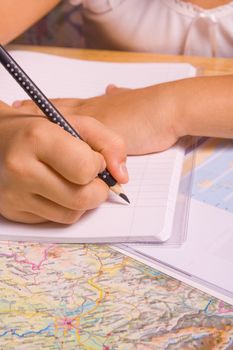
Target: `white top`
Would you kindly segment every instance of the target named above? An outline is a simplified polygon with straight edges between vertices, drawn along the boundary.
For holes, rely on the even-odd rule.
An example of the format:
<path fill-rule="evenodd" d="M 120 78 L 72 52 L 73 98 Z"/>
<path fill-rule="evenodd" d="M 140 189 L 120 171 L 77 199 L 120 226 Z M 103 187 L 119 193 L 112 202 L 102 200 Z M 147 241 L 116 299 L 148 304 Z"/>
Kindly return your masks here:
<path fill-rule="evenodd" d="M 69 0 L 73 5 L 83 3 L 84 11 L 84 27 L 87 46 L 91 48 L 153 52 L 169 54 L 180 54 L 191 55 L 233 57 L 233 0 L 228 4 L 212 9 L 202 9 L 195 5 L 178 0 Z"/>

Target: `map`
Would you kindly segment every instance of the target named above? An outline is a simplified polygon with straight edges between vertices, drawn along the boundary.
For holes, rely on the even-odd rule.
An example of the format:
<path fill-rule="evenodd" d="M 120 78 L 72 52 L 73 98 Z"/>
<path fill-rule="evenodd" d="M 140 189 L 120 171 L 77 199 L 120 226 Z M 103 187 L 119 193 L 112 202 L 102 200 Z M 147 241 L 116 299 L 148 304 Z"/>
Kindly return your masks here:
<path fill-rule="evenodd" d="M 228 350 L 233 349 L 233 307 L 202 292 L 141 263 L 121 254 L 107 246 L 64 244 L 55 245 L 31 243 L 1 242 L 0 247 L 0 350 L 77 350 L 130 350 L 223 349 Z"/>
<path fill-rule="evenodd" d="M 202 143 L 201 143 L 197 149 L 195 167 L 195 172 L 192 193 L 192 197 L 208 204 L 228 211 L 233 213 L 233 144 L 232 140 L 209 139 Z"/>

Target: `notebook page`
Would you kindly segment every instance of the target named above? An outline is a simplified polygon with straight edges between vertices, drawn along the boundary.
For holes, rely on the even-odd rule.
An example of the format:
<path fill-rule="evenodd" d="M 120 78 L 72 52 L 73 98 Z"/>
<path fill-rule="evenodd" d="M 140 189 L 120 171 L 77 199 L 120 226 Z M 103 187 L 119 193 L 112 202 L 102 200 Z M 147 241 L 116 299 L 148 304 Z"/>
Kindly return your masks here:
<path fill-rule="evenodd" d="M 73 225 L 67 226 L 62 226 L 54 224 L 27 225 L 10 223 L 2 218 L 0 220 L 1 228 L 0 233 L 1 239 L 40 240 L 62 242 L 133 242 L 142 241 L 142 242 L 163 240 L 170 236 L 170 232 L 176 200 L 176 196 L 172 196 L 175 187 L 178 187 L 179 181 L 171 182 L 172 175 L 182 168 L 183 150 L 174 148 L 170 151 L 156 155 L 150 155 L 141 157 L 129 157 L 128 163 L 129 175 L 132 180 L 124 188 L 131 201 L 130 205 L 124 203 L 115 195 L 110 193 L 108 201 L 104 203 L 99 207 L 85 214 L 80 221 Z"/>
<path fill-rule="evenodd" d="M 1 232 L 6 238 L 24 239 L 29 240 L 34 239 L 63 241 L 67 242 L 92 241 L 111 242 L 164 240 L 170 236 L 177 193 L 183 157 L 183 149 L 178 146 L 162 153 L 138 157 L 129 157 L 127 165 L 129 170 L 130 182 L 125 186 L 125 190 L 131 201 L 130 205 L 124 204 L 111 193 L 108 201 L 95 210 L 88 212 L 77 224 L 67 227 L 51 224 L 30 226 L 10 223 L 2 219 L 1 224 Z M 64 58 L 40 54 L 20 52 L 14 52 L 14 56 L 19 63 L 48 97 L 87 97 L 103 93 L 106 85 L 111 82 L 121 86 L 135 87 L 144 86 L 167 80 L 182 78 L 192 75 L 192 67 L 188 65 L 148 64 L 131 64 L 92 62 L 80 61 Z M 27 98 L 27 96 L 8 74 L 0 67 L 1 82 L 6 88 L 0 92 L 0 98 L 9 103 L 16 99 Z M 55 84 L 48 77 L 56 77 L 58 71 L 62 85 Z M 37 67 L 43 67 L 42 71 Z"/>

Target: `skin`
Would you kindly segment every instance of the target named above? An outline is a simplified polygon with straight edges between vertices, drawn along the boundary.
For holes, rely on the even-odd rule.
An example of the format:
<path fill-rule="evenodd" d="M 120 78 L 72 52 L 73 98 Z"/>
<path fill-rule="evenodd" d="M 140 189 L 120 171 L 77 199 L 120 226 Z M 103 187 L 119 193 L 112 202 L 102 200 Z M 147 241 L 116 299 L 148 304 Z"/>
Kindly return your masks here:
<path fill-rule="evenodd" d="M 8 43 L 14 39 L 32 25 L 53 9 L 57 5 L 60 3 L 60 0 L 35 0 L 37 1 L 29 0 L 8 0 L 6 1 L 0 1 L 0 12 L 1 16 L 0 27 L 0 41 L 3 45 Z"/>
<path fill-rule="evenodd" d="M 161 84 L 139 89 L 123 89 L 112 86 L 108 87 L 105 95 L 87 99 L 63 99 L 53 100 L 53 102 L 62 113 L 71 113 L 75 115 L 86 115 L 91 116 L 97 119 L 122 137 L 126 145 L 126 150 L 128 154 L 143 154 L 153 152 L 162 151 L 170 147 L 180 138 L 186 135 L 231 138 L 233 137 L 233 76 L 219 76 L 215 77 L 200 77 L 182 80 Z M 30 101 L 18 102 L 14 105 L 21 113 L 32 111 L 36 114 L 41 113 L 35 105 Z"/>
<path fill-rule="evenodd" d="M 183 1 L 188 3 L 192 3 L 202 8 L 207 9 L 211 9 L 220 6 L 226 5 L 226 4 L 231 2 L 231 0 L 190 0 L 183 0 Z"/>
<path fill-rule="evenodd" d="M 0 103 L 0 190 L 1 194 L 0 201 L 0 213 L 7 218 L 14 221 L 30 223 L 37 223 L 47 221 L 51 221 L 64 224 L 70 224 L 78 220 L 85 211 L 96 207 L 106 200 L 109 190 L 108 186 L 96 176 L 107 167 L 119 183 L 124 183 L 128 181 L 125 165 L 126 154 L 124 144 L 120 137 L 106 128 L 99 122 L 89 117 L 74 116 L 67 114 L 67 118 L 72 125 L 77 128 L 85 141 L 78 140 L 56 125 L 50 122 L 43 117 L 29 113 L 20 113 L 6 105 Z"/>

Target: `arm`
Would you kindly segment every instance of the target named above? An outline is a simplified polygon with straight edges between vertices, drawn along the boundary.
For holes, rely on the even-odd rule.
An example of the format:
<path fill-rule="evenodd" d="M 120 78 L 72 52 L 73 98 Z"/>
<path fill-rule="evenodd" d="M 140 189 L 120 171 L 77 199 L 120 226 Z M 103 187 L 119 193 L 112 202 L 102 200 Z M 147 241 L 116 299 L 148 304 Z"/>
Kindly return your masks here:
<path fill-rule="evenodd" d="M 0 12 L 1 16 L 0 25 L 0 40 L 1 44 L 5 44 L 9 42 L 15 38 L 46 14 L 60 2 L 60 0 L 19 0 L 9 0 L 5 1 L 0 1 Z"/>
<path fill-rule="evenodd" d="M 177 107 L 176 116 L 174 122 L 175 127 L 179 136 L 187 135 L 216 137 L 227 138 L 233 138 L 233 75 L 225 75 L 227 76 L 205 77 L 200 77 L 193 79 L 188 79 L 178 82 L 173 82 L 174 92 L 177 96 L 176 99 Z"/>
<path fill-rule="evenodd" d="M 97 119 L 122 136 L 126 144 L 128 154 L 142 154 L 165 150 L 170 147 L 181 137 L 187 135 L 193 135 L 229 138 L 233 138 L 233 76 L 228 76 L 206 77 L 190 78 L 172 82 L 164 83 L 140 89 L 123 89 L 114 87 L 108 88 L 105 95 L 84 100 L 80 99 L 60 99 L 54 101 L 61 112 L 75 114 L 88 115 Z M 25 111 L 31 110 L 35 113 L 40 113 L 35 106 L 29 101 L 16 104 L 20 110 Z"/>

